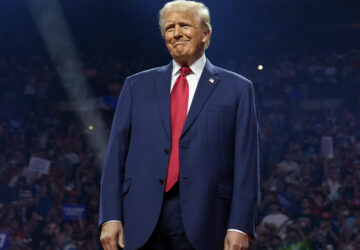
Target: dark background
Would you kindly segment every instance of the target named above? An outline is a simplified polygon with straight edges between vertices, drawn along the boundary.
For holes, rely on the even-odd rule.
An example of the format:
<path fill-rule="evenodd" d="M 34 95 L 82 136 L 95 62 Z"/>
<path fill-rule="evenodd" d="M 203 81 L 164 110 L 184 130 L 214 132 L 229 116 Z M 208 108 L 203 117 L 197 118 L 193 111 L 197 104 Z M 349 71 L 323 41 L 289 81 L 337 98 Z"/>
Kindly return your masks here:
<path fill-rule="evenodd" d="M 317 50 L 341 49 L 359 45 L 360 34 L 360 2 L 355 0 L 342 1 L 338 0 L 295 0 L 289 1 L 281 0 L 211 1 L 203 1 L 209 7 L 212 19 L 213 30 L 212 45 L 207 53 L 210 58 L 216 57 L 241 56 L 247 53 L 272 55 L 285 50 Z M 137 0 L 131 1 L 109 0 L 105 1 L 93 0 L 62 0 L 61 4 L 67 21 L 78 49 L 82 51 L 93 51 L 106 50 L 110 47 L 128 56 L 136 53 L 157 50 L 163 57 L 168 56 L 157 25 L 157 13 L 165 1 L 153 1 Z M 0 50 L 5 51 L 43 51 L 42 41 L 37 31 L 31 16 L 23 0 L 1 0 L 0 5 Z"/>
<path fill-rule="evenodd" d="M 258 212 L 257 231 L 259 237 L 254 248 L 263 250 L 284 249 L 289 246 L 305 249 L 326 249 L 329 244 L 335 249 L 360 249 L 360 30 L 360 1 L 350 0 L 214 0 L 203 2 L 209 7 L 212 19 L 213 35 L 206 55 L 214 64 L 234 71 L 252 80 L 256 95 L 261 133 L 261 182 L 262 200 Z M 37 28 L 36 23 L 24 0 L 0 0 L 0 234 L 6 233 L 12 250 L 63 249 L 70 246 L 90 250 L 101 249 L 98 234 L 99 183 L 103 164 L 97 156 L 106 143 L 92 143 L 100 132 L 102 140 L 107 140 L 117 101 L 125 78 L 140 71 L 168 63 L 170 59 L 158 27 L 158 11 L 166 1 L 143 0 L 59 0 L 77 55 L 62 52 L 59 45 L 51 48 L 61 53 L 51 57 Z M 31 179 L 23 175 L 32 156 L 50 160 L 52 165 L 48 174 Z M 62 217 L 62 207 L 66 204 L 86 206 L 86 216 L 70 222 Z M 330 159 L 323 157 L 321 140 L 324 135 L 333 138 L 334 157 Z M 55 29 L 56 22 L 45 34 L 66 43 Z M 78 59 L 79 67 L 69 67 L 63 72 L 60 67 L 72 62 Z M 45 5 L 56 0 L 27 0 L 29 4 L 40 3 Z M 104 128 L 100 130 L 95 118 L 104 122 Z M 90 93 L 82 99 L 78 93 L 86 93 Z M 258 64 L 264 65 L 264 70 L 258 70 Z M 95 130 L 89 130 L 94 123 Z"/>

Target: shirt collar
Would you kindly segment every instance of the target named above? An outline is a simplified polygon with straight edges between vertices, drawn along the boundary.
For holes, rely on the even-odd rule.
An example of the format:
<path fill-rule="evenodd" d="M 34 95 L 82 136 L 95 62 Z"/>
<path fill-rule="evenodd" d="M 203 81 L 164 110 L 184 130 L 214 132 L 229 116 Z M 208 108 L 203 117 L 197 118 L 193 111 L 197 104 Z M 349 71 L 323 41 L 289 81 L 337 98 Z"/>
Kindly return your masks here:
<path fill-rule="evenodd" d="M 194 74 L 200 76 L 205 66 L 206 62 L 206 59 L 205 52 L 202 56 L 191 65 L 190 64 L 190 68 Z M 173 78 L 177 73 L 179 73 L 181 67 L 174 59 L 172 64 L 173 66 L 172 74 Z"/>

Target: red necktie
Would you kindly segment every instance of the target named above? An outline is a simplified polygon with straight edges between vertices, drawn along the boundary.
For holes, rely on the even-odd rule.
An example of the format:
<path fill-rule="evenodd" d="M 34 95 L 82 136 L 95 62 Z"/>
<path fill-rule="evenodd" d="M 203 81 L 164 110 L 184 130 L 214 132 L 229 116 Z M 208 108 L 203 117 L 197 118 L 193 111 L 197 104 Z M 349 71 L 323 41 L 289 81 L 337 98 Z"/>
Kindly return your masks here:
<path fill-rule="evenodd" d="M 165 190 L 167 193 L 174 185 L 178 181 L 179 173 L 179 141 L 180 137 L 186 118 L 187 114 L 188 102 L 189 91 L 188 82 L 186 76 L 192 72 L 189 67 L 183 67 L 180 69 L 181 73 L 177 79 L 172 89 L 170 99 L 171 97 L 171 150 L 169 163 L 166 181 Z"/>

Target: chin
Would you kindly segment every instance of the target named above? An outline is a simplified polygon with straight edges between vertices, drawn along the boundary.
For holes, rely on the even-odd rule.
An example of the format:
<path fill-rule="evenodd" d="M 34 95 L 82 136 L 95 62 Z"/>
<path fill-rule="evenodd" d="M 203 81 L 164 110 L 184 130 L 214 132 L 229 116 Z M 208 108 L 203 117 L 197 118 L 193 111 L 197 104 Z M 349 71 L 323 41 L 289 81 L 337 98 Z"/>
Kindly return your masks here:
<path fill-rule="evenodd" d="M 175 53 L 177 57 L 181 58 L 185 58 L 190 56 L 191 53 L 190 53 L 186 51 L 183 51 Z"/>
<path fill-rule="evenodd" d="M 176 60 L 184 63 L 188 63 L 189 59 L 188 61 L 189 57 L 185 55 L 182 55 L 180 56 L 175 57 Z"/>

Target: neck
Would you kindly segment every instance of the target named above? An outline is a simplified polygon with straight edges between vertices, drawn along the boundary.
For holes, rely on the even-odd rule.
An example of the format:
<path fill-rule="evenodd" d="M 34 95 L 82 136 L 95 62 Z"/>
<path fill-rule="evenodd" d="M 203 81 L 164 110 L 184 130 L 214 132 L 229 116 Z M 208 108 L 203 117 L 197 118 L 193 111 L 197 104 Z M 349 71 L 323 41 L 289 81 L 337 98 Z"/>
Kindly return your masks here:
<path fill-rule="evenodd" d="M 172 58 L 182 67 L 186 67 L 190 66 L 194 63 L 205 54 L 204 53 L 203 51 L 200 55 L 192 57 L 193 58 Z"/>

